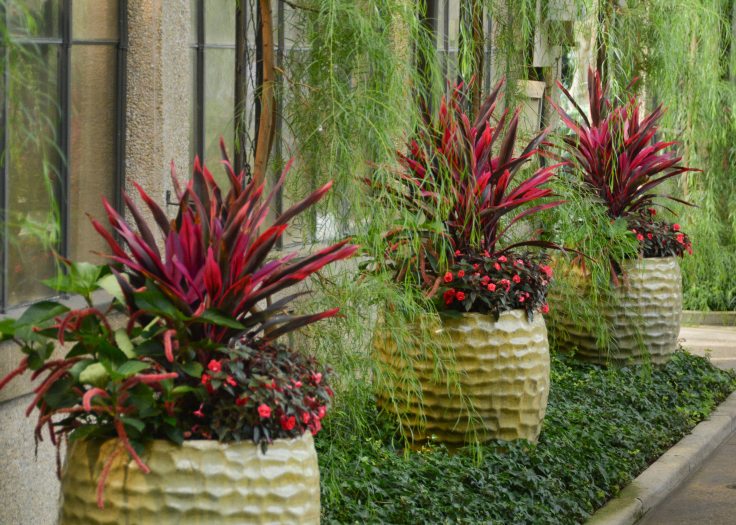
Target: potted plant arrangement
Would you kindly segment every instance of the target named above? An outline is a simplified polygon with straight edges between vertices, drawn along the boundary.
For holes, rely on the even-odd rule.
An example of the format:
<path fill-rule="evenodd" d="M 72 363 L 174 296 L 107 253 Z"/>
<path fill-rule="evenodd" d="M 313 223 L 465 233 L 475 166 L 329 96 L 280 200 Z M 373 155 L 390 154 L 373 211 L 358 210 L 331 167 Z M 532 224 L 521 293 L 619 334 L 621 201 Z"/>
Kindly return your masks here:
<path fill-rule="evenodd" d="M 295 315 L 286 310 L 301 293 L 292 289 L 327 264 L 351 256 L 357 248 L 345 241 L 300 258 L 296 253 L 268 257 L 292 218 L 319 200 L 330 188 L 327 184 L 265 226 L 271 200 L 284 181 L 289 166 L 269 195 L 264 197 L 264 186 L 235 173 L 225 157 L 229 188 L 226 193 L 196 160 L 193 178 L 183 189 L 173 177 L 179 203 L 177 216 L 171 221 L 140 187 L 136 187 L 160 233 L 159 243 L 144 215 L 127 195 L 125 201 L 134 226 L 105 202 L 109 223 L 114 235 L 93 219 L 93 225 L 111 247 L 110 264 L 99 266 L 62 261 L 68 271 L 54 283 L 60 292 L 82 296 L 88 305 L 74 310 L 52 300 L 34 304 L 17 320 L 0 321 L 1 339 L 17 341 L 25 355 L 17 369 L 0 382 L 0 388 L 25 371 L 40 379 L 27 413 L 38 410 L 35 438 L 41 441 L 44 428 L 58 448 L 69 442 L 61 480 L 60 523 L 188 523 L 319 522 L 319 470 L 311 435 L 317 433 L 331 402 L 330 371 L 311 358 L 277 342 L 278 337 L 338 312 L 338 308 L 311 315 Z M 95 307 L 90 295 L 101 288 L 114 296 L 108 308 Z M 67 351 L 63 358 L 49 358 L 59 344 Z"/>
<path fill-rule="evenodd" d="M 433 297 L 440 316 L 415 322 L 414 330 L 428 329 L 440 349 L 436 353 L 418 345 L 406 351 L 398 351 L 393 328 L 380 321 L 373 342 L 380 366 L 395 388 L 379 388 L 378 401 L 383 408 L 395 412 L 406 432 L 416 444 L 432 438 L 451 446 L 494 439 L 512 440 L 520 438 L 535 441 L 540 432 L 548 397 L 550 364 L 546 329 L 542 313 L 546 313 L 545 290 L 553 274 L 544 254 L 532 249 L 554 246 L 533 238 L 534 233 L 520 221 L 540 211 L 559 205 L 561 201 L 543 201 L 553 193 L 546 185 L 559 165 L 543 167 L 523 177 L 520 168 L 537 157 L 545 134 L 537 134 L 518 157 L 513 155 L 520 110 L 510 114 L 507 108 L 497 121 L 493 117 L 503 80 L 481 106 L 473 121 L 464 113 L 463 85 L 456 86 L 448 100 L 443 98 L 437 117 L 409 143 L 407 154 L 400 154 L 402 169 L 389 180 L 371 182 L 376 191 L 398 203 L 399 209 L 419 223 L 418 227 L 397 226 L 385 235 L 388 246 L 379 268 L 392 273 L 394 281 L 414 283 L 427 297 Z M 419 385 L 418 393 L 402 386 L 402 375 L 408 370 L 413 371 Z M 513 243 L 501 244 L 513 229 L 516 237 Z M 449 376 L 457 377 L 452 386 Z"/>
<path fill-rule="evenodd" d="M 590 117 L 586 115 L 562 84 L 558 84 L 563 93 L 580 115 L 583 121 L 575 120 L 559 106 L 553 104 L 565 125 L 572 133 L 564 138 L 563 149 L 570 161 L 566 168 L 573 179 L 580 177 L 585 199 L 593 206 L 604 206 L 610 221 L 624 221 L 628 230 L 638 243 L 638 257 L 611 261 L 612 292 L 608 294 L 602 315 L 611 335 L 611 344 L 606 349 L 589 329 L 559 307 L 550 321 L 550 327 L 560 347 L 572 350 L 582 359 L 600 364 L 640 364 L 644 362 L 659 364 L 667 362 L 677 346 L 682 305 L 682 285 L 678 257 L 692 252 L 691 241 L 678 224 L 658 218 L 657 207 L 675 215 L 674 210 L 662 204 L 662 198 L 689 204 L 670 195 L 654 193 L 655 189 L 666 181 L 693 169 L 680 165 L 681 158 L 668 149 L 676 143 L 656 140 L 658 124 L 663 114 L 661 106 L 640 118 L 640 105 L 634 95 L 618 104 L 608 98 L 602 86 L 599 72 L 588 71 Z M 578 278 L 573 294 L 585 294 L 586 280 L 584 268 L 570 269 Z"/>

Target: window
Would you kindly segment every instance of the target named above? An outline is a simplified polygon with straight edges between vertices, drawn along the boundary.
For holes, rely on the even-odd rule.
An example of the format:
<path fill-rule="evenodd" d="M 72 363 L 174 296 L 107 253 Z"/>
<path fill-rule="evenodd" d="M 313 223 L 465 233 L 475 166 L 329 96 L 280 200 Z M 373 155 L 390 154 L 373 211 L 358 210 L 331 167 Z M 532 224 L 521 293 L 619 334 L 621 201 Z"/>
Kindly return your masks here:
<path fill-rule="evenodd" d="M 90 226 L 85 213 L 100 217 L 104 215 L 102 195 L 117 206 L 122 177 L 123 119 L 123 84 L 125 17 L 127 2 L 123 0 L 0 0 L 0 24 L 9 30 L 2 44 L 2 76 L 0 87 L 3 105 L 0 109 L 0 142 L 2 146 L 0 183 L 0 311 L 40 299 L 52 293 L 40 281 L 57 273 L 51 249 L 78 260 L 95 261 L 94 251 L 104 250 L 103 242 Z"/>
<path fill-rule="evenodd" d="M 222 135 L 227 144 L 232 146 L 234 139 L 235 61 L 235 20 L 236 0 L 191 0 L 192 21 L 190 39 L 192 43 L 192 58 L 194 81 L 193 133 L 191 147 L 191 157 L 197 156 L 210 163 L 220 160 L 219 140 Z M 213 169 L 213 174 L 219 178 L 221 170 Z"/>

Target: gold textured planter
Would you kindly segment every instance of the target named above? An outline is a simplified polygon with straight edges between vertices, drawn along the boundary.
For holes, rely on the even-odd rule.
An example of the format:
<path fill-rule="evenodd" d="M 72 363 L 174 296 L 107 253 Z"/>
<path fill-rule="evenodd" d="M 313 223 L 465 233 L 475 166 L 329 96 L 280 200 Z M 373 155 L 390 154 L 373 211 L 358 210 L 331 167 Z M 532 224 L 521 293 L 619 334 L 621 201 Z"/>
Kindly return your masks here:
<path fill-rule="evenodd" d="M 627 261 L 623 265 L 624 276 L 616 294 L 616 299 L 603 313 L 611 330 L 612 342 L 609 353 L 598 345 L 595 336 L 584 326 L 554 304 L 554 297 L 550 301 L 553 307 L 550 319 L 550 330 L 561 349 L 569 350 L 582 360 L 604 365 L 610 364 L 622 365 L 650 363 L 663 364 L 669 361 L 677 346 L 682 309 L 682 284 L 680 267 L 676 257 L 650 258 Z M 584 284 L 579 292 L 584 293 Z"/>
<path fill-rule="evenodd" d="M 538 313 L 530 323 L 524 310 L 503 312 L 495 322 L 490 315 L 467 313 L 456 317 L 442 316 L 441 326 L 431 328 L 443 342 L 438 355 L 448 367 L 454 363 L 456 380 L 461 388 L 462 395 L 455 389 L 452 380 L 448 388 L 447 376 L 437 378 L 433 354 L 418 348 L 406 352 L 410 366 L 398 354 L 394 340 L 379 329 L 373 342 L 379 360 L 398 378 L 403 367 L 412 366 L 421 387 L 423 402 L 401 385 L 395 385 L 391 393 L 378 393 L 378 403 L 391 411 L 398 411 L 401 421 L 411 432 L 415 442 L 422 442 L 432 438 L 452 446 L 460 446 L 476 439 L 481 442 L 496 439 L 506 440 L 525 439 L 533 442 L 538 439 L 547 404 L 549 389 L 550 362 L 546 329 L 543 317 Z"/>
<path fill-rule="evenodd" d="M 175 524 L 179 525 L 310 524 L 318 524 L 320 517 L 320 492 L 318 463 L 311 434 L 305 433 L 300 439 L 276 439 L 264 455 L 252 442 L 224 443 L 213 441 L 187 441 L 181 446 L 157 439 L 148 444 L 142 458 L 151 469 L 150 474 L 144 474 L 124 451 L 117 455 L 105 487 L 105 509 L 99 509 L 96 502 L 97 481 L 106 459 L 119 444 L 117 440 L 98 442 L 80 440 L 71 445 L 66 458 L 61 485 L 60 525 L 160 525 Z"/>

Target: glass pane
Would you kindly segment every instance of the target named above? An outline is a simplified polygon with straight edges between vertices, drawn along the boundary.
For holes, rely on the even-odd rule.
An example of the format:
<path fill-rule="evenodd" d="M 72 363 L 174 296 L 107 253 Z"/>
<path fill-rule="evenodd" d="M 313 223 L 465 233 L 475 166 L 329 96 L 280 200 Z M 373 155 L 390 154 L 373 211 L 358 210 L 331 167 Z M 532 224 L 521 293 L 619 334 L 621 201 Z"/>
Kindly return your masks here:
<path fill-rule="evenodd" d="M 6 4 L 9 30 L 14 36 L 37 37 L 58 37 L 60 33 L 60 10 L 61 0 L 11 0 Z"/>
<path fill-rule="evenodd" d="M 73 38 L 83 40 L 104 39 L 118 40 L 118 23 L 119 19 L 118 12 L 118 0 L 74 0 L 72 14 L 72 30 Z"/>
<path fill-rule="evenodd" d="M 103 196 L 112 202 L 115 194 L 116 148 L 116 50 L 115 46 L 91 45 L 77 45 L 72 48 L 71 62 L 70 115 L 70 169 L 68 202 L 70 215 L 68 236 L 70 257 L 74 260 L 101 262 L 98 256 L 92 255 L 92 251 L 108 253 L 107 245 L 92 227 L 85 214 L 89 213 L 104 224 L 105 213 L 102 203 Z"/>
<path fill-rule="evenodd" d="M 55 275 L 55 268 L 50 249 L 56 247 L 59 238 L 58 199 L 60 159 L 56 147 L 59 119 L 57 46 L 40 46 L 37 53 L 12 50 L 8 97 L 8 145 L 6 153 L 8 165 L 8 208 L 6 229 L 9 243 L 8 258 L 8 293 L 9 305 L 30 301 L 49 295 L 51 291 L 38 281 Z"/>
<path fill-rule="evenodd" d="M 224 184 L 228 181 L 219 166 L 220 153 L 219 146 L 220 135 L 224 137 L 226 143 L 231 151 L 233 142 L 234 86 L 234 67 L 235 53 L 234 49 L 205 49 L 205 73 L 204 77 L 205 103 L 205 159 L 219 182 Z"/>
<path fill-rule="evenodd" d="M 205 10 L 204 16 L 205 20 L 205 40 L 207 44 L 235 44 L 235 20 L 236 0 L 206 0 L 204 4 Z"/>

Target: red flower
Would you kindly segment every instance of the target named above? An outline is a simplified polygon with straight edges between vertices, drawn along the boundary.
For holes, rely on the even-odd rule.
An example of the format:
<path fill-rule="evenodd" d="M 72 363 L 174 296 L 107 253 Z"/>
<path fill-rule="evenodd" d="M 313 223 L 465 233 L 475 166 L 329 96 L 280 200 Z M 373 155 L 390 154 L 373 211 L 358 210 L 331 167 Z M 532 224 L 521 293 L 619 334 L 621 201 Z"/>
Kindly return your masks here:
<path fill-rule="evenodd" d="M 677 242 L 681 244 L 684 244 L 684 234 L 680 233 L 678 233 L 676 237 Z"/>
<path fill-rule="evenodd" d="M 518 295 L 518 301 L 521 303 L 525 302 L 525 298 L 526 299 L 524 295 L 520 295 L 519 297 Z"/>
<path fill-rule="evenodd" d="M 264 404 L 262 404 L 258 406 L 258 413 L 260 417 L 265 419 L 270 417 L 271 415 L 271 409 L 268 405 Z"/>
<path fill-rule="evenodd" d="M 296 424 L 296 419 L 294 416 L 290 416 L 282 415 L 280 419 L 281 426 L 283 430 L 288 431 L 293 430 Z"/>
<path fill-rule="evenodd" d="M 301 416 L 301 419 L 304 424 L 308 424 L 311 418 L 311 415 L 308 413 L 310 412 L 303 412 Z"/>
<path fill-rule="evenodd" d="M 458 278 L 462 278 L 466 275 L 465 274 L 464 270 L 462 270 L 458 271 L 458 275 L 457 273 Z"/>
<path fill-rule="evenodd" d="M 501 279 L 498 284 L 503 285 L 508 293 L 509 290 L 511 285 L 509 280 L 507 279 Z"/>
<path fill-rule="evenodd" d="M 547 265 L 544 265 L 540 266 L 540 268 L 545 274 L 548 278 L 551 278 L 553 275 L 553 270 L 551 266 Z"/>
<path fill-rule="evenodd" d="M 517 274 L 515 274 L 512 278 L 513 282 L 518 284 L 519 283 L 521 282 L 521 277 Z"/>
<path fill-rule="evenodd" d="M 492 292 L 496 290 L 496 285 L 492 283 L 489 283 L 487 286 L 487 290 Z"/>
<path fill-rule="evenodd" d="M 311 375 L 312 379 L 315 384 L 320 384 L 322 378 L 322 374 L 318 372 Z"/>
<path fill-rule="evenodd" d="M 455 256 L 461 256 L 462 254 L 460 250 L 456 250 L 454 253 Z"/>
<path fill-rule="evenodd" d="M 213 372 L 220 372 L 222 368 L 220 362 L 216 360 L 212 359 L 208 364 L 208 369 Z"/>
<path fill-rule="evenodd" d="M 637 230 L 636 229 L 632 229 L 631 232 L 635 234 L 637 233 Z"/>
<path fill-rule="evenodd" d="M 652 240 L 653 238 L 653 234 L 651 233 L 647 233 L 647 239 Z"/>
<path fill-rule="evenodd" d="M 320 407 L 319 405 L 317 417 L 322 420 L 325 416 L 327 412 L 327 408 L 325 405 L 321 405 Z"/>
<path fill-rule="evenodd" d="M 638 241 L 642 241 L 644 240 L 644 236 L 643 235 L 639 233 L 638 235 L 637 233 L 637 237 L 636 235 Z"/>
<path fill-rule="evenodd" d="M 456 291 L 454 289 L 450 289 L 446 291 L 445 291 L 443 295 L 443 299 L 446 305 L 449 305 L 454 299 Z"/>
<path fill-rule="evenodd" d="M 488 258 L 490 257 L 490 253 L 486 250 L 484 250 L 483 255 L 484 257 Z"/>
<path fill-rule="evenodd" d="M 648 208 L 648 211 L 651 216 L 655 216 L 657 212 L 656 213 L 656 209 L 652 208 Z"/>
<path fill-rule="evenodd" d="M 498 271 L 502 270 L 501 269 L 501 267 L 499 263 L 495 263 L 494 266 L 494 268 Z"/>
<path fill-rule="evenodd" d="M 549 312 L 549 306 L 546 302 L 540 309 L 541 313 L 546 314 Z"/>
<path fill-rule="evenodd" d="M 478 270 L 480 266 L 480 265 L 476 263 L 472 265 L 473 269 L 477 271 Z"/>
<path fill-rule="evenodd" d="M 444 278 L 444 282 L 448 283 L 452 281 L 453 279 L 453 274 L 449 271 L 445 273 Z"/>
<path fill-rule="evenodd" d="M 208 374 L 204 373 L 203 373 L 201 377 L 201 384 L 207 386 L 205 385 L 209 385 L 211 381 L 211 377 Z"/>
<path fill-rule="evenodd" d="M 321 423 L 318 419 L 314 419 L 310 428 L 312 435 L 316 435 L 321 429 Z"/>
<path fill-rule="evenodd" d="M 460 291 L 456 293 L 456 298 L 458 301 L 462 301 L 465 299 L 465 295 L 464 292 Z"/>
<path fill-rule="evenodd" d="M 199 408 L 193 412 L 194 415 L 199 418 L 204 418 L 205 416 L 202 410 L 203 406 L 203 403 L 202 403 Z"/>
<path fill-rule="evenodd" d="M 300 381 L 294 381 L 294 386 L 297 388 L 301 388 L 302 386 L 302 382 Z"/>
<path fill-rule="evenodd" d="M 226 382 L 231 386 L 235 386 L 237 385 L 237 381 L 230 375 L 229 374 L 226 378 Z"/>
<path fill-rule="evenodd" d="M 504 263 L 507 262 L 507 257 L 505 256 L 500 256 L 498 259 L 498 260 L 500 263 Z"/>
<path fill-rule="evenodd" d="M 486 285 L 490 282 L 490 277 L 486 275 L 481 278 L 480 283 L 485 286 Z"/>
<path fill-rule="evenodd" d="M 235 402 L 236 406 L 242 406 L 246 404 L 248 402 L 249 398 L 247 396 L 244 396 L 236 398 Z"/>
<path fill-rule="evenodd" d="M 524 266 L 524 261 L 522 259 L 518 259 L 518 260 L 514 262 L 514 266 Z"/>
<path fill-rule="evenodd" d="M 674 231 L 680 231 L 680 225 L 676 223 L 672 225 L 672 227 Z"/>

